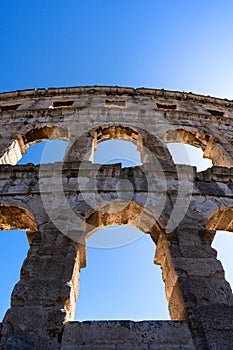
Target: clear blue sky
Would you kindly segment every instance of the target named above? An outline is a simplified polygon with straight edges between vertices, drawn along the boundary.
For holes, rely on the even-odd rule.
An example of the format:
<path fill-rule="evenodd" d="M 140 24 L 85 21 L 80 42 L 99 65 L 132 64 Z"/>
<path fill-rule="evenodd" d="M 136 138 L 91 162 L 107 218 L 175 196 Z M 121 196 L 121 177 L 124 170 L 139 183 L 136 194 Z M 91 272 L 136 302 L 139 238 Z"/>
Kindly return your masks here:
<path fill-rule="evenodd" d="M 138 87 L 151 87 L 192 92 L 233 99 L 233 39 L 233 2 L 229 0 L 185 0 L 120 0 L 116 1 L 98 0 L 93 1 L 77 0 L 17 1 L 1 1 L 0 9 L 0 91 L 7 91 L 30 88 L 87 85 L 118 85 Z M 147 236 L 143 236 L 133 243 L 115 249 L 104 249 L 88 248 L 88 268 L 82 271 L 80 297 L 77 315 L 77 319 L 102 319 L 106 318 L 155 319 L 168 318 L 159 267 L 153 265 L 154 247 Z M 18 278 L 20 265 L 26 254 L 27 244 L 24 232 L 0 232 L 1 252 L 0 286 L 1 294 L 0 319 L 9 304 L 9 292 Z M 39 154 L 38 148 L 28 159 L 34 160 Z M 111 234 L 119 234 L 112 229 Z M 113 155 L 118 158 L 123 156 Z"/>

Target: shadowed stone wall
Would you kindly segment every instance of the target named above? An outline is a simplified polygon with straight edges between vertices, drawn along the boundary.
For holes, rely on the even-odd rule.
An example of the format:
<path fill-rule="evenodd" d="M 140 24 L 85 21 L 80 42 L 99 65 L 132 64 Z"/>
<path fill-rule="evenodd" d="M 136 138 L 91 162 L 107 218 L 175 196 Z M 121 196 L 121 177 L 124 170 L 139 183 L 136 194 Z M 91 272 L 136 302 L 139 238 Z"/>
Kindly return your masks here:
<path fill-rule="evenodd" d="M 31 90 L 0 94 L 1 125 L 0 132 L 0 229 L 26 229 L 30 248 L 21 269 L 20 280 L 13 289 L 10 306 L 1 325 L 0 349 L 77 349 L 81 350 L 108 349 L 133 349 L 138 350 L 177 349 L 233 349 L 233 300 L 230 285 L 225 279 L 221 262 L 216 259 L 216 252 L 211 246 L 216 229 L 233 231 L 233 154 L 233 102 L 199 95 L 161 90 L 108 87 L 79 87 L 75 88 Z M 100 227 L 129 224 L 150 235 L 155 243 L 155 263 L 161 266 L 171 321 L 124 321 L 72 322 L 78 296 L 79 270 L 86 266 L 85 239 Z M 112 165 L 92 164 L 93 153 L 99 143 L 111 139 L 121 139 L 133 142 L 141 154 L 142 166 L 121 169 L 120 164 Z M 49 139 L 67 140 L 68 144 L 63 163 L 37 165 L 15 165 L 31 145 Z M 198 173 L 195 167 L 174 164 L 167 147 L 166 142 L 183 142 L 202 148 L 204 155 L 212 160 L 214 167 Z"/>

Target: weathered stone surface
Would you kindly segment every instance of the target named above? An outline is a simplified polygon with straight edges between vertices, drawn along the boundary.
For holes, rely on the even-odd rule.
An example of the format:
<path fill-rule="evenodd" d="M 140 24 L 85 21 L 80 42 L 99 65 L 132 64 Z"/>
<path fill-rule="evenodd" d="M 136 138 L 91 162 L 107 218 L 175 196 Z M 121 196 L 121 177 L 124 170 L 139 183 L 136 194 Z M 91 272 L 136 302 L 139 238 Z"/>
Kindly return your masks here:
<path fill-rule="evenodd" d="M 32 342 L 34 338 L 37 341 L 34 348 L 42 349 L 40 346 L 41 339 L 45 349 L 49 348 L 49 344 L 53 344 L 51 349 L 55 349 L 59 348 L 59 344 L 62 331 L 62 326 L 66 315 L 64 310 L 60 310 L 55 307 L 46 307 L 34 305 L 29 307 L 26 306 L 22 307 L 13 307 L 8 310 L 4 318 L 2 329 L 0 347 L 2 349 L 11 349 L 10 345 L 15 349 L 24 349 L 24 344 L 23 339 L 25 339 L 25 346 L 28 350 L 28 343 Z"/>
<path fill-rule="evenodd" d="M 92 322 L 74 322 L 68 323 L 65 327 L 62 340 L 61 350 L 81 350 L 83 345 L 83 349 L 105 349 L 105 347 L 111 349 L 136 349 L 179 349 L 177 348 L 190 350 L 194 348 L 192 337 L 187 323 L 183 321 L 144 321 L 140 322 L 124 321 L 94 321 Z"/>
<path fill-rule="evenodd" d="M 28 90 L 0 94 L 0 229 L 17 229 L 30 230 L 27 234 L 30 249 L 21 269 L 21 276 L 12 293 L 11 306 L 0 325 L 0 349 L 15 350 L 47 349 L 114 350 L 118 349 L 137 350 L 229 350 L 233 348 L 232 291 L 225 279 L 222 265 L 216 258 L 216 251 L 210 247 L 217 229 L 233 231 L 233 102 L 199 95 L 161 90 L 114 87 L 72 87 L 74 88 Z M 156 245 L 155 263 L 161 266 L 172 321 L 160 322 L 149 321 L 139 322 L 124 321 L 104 322 L 71 322 L 74 316 L 78 294 L 79 270 L 86 265 L 85 238 L 99 228 L 120 224 L 130 224 L 151 236 Z M 133 142 L 140 153 L 142 165 L 123 169 L 120 164 L 104 165 L 92 163 L 93 152 L 100 142 L 112 139 L 121 139 Z M 38 166 L 30 165 L 15 165 L 30 145 L 50 139 L 66 140 L 68 144 L 63 162 Z M 166 142 L 182 142 L 201 148 L 212 161 L 214 166 L 202 172 L 197 172 L 195 167 L 184 165 L 175 165 L 167 147 Z"/>

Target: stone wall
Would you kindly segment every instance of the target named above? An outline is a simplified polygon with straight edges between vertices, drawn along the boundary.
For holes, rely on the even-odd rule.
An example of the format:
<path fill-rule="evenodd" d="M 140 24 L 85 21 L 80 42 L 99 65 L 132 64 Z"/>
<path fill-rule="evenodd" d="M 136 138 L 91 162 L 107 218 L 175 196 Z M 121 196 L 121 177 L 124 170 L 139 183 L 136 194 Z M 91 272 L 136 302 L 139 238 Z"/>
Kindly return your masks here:
<path fill-rule="evenodd" d="M 30 248 L 21 269 L 20 280 L 12 291 L 11 306 L 1 323 L 0 349 L 78 349 L 82 350 L 107 349 L 133 349 L 138 350 L 177 349 L 233 349 L 233 301 L 231 288 L 225 278 L 221 262 L 216 259 L 216 252 L 211 246 L 216 229 L 233 231 L 233 127 L 233 102 L 199 95 L 161 90 L 111 87 L 79 87 L 75 88 L 31 90 L 0 94 L 1 125 L 0 132 L 0 230 L 16 228 L 26 230 Z M 150 235 L 156 244 L 155 263 L 161 266 L 171 321 L 153 321 L 72 322 L 78 296 L 79 270 L 86 266 L 85 238 L 100 227 L 129 224 Z M 112 165 L 93 164 L 91 160 L 98 143 L 111 139 L 122 139 L 134 142 L 141 154 L 142 166 L 121 169 L 120 164 Z M 38 166 L 32 164 L 15 165 L 31 144 L 50 139 L 60 139 L 69 142 L 63 162 Z M 174 164 L 167 147 L 167 142 L 183 142 L 202 148 L 204 155 L 212 160 L 214 167 L 198 173 L 195 167 Z"/>

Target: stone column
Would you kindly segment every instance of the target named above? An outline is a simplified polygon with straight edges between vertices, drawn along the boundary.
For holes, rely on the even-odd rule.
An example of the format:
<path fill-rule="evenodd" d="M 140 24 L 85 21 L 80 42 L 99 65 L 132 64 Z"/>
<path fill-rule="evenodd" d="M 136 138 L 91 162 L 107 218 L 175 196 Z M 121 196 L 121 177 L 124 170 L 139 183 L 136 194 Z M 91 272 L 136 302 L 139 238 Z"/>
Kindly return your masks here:
<path fill-rule="evenodd" d="M 65 162 L 74 162 L 86 160 L 86 161 L 90 161 L 91 158 L 93 154 L 93 135 L 90 131 L 81 135 L 80 135 L 76 140 L 74 136 L 71 141 L 70 140 L 71 146 L 67 151 L 66 157 L 65 158 Z"/>
<path fill-rule="evenodd" d="M 172 319 L 180 320 L 185 319 L 189 321 L 197 350 L 217 349 L 222 350 L 233 349 L 233 303 L 232 292 L 229 284 L 224 277 L 224 272 L 221 262 L 216 259 L 216 251 L 212 249 L 209 242 L 202 239 L 206 233 L 194 229 L 178 230 L 177 239 L 167 239 L 161 235 L 158 242 L 155 260 L 155 263 L 160 264 L 162 268 L 166 291 L 166 295 L 169 303 L 169 311 Z"/>
<path fill-rule="evenodd" d="M 78 291 L 79 277 L 79 271 L 83 264 L 83 249 L 84 247 L 69 239 L 56 230 L 50 223 L 44 232 L 32 232 L 28 233 L 28 237 L 30 245 L 27 257 L 24 262 L 21 271 L 20 281 L 16 284 L 11 297 L 11 307 L 7 312 L 4 318 L 2 328 L 2 336 L 0 346 L 1 349 L 44 349 L 59 349 L 64 324 L 68 321 L 73 319 L 74 315 Z"/>

